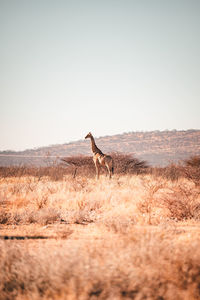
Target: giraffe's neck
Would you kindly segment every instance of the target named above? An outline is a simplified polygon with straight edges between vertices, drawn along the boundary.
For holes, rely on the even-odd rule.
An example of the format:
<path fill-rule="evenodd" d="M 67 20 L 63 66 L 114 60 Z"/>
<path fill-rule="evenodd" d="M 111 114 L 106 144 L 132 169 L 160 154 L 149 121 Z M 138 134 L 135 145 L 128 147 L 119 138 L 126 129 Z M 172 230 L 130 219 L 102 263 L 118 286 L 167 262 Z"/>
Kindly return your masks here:
<path fill-rule="evenodd" d="M 95 141 L 93 137 L 91 137 L 91 143 L 92 151 L 94 154 L 99 153 L 99 154 L 103 154 L 101 150 L 96 146 Z"/>

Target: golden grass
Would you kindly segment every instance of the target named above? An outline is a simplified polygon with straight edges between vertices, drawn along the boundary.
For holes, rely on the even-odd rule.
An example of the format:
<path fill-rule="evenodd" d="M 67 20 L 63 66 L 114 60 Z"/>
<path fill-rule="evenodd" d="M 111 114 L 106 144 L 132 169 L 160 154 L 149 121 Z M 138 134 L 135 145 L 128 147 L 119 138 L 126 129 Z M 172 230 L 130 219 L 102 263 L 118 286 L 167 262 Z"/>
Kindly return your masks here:
<path fill-rule="evenodd" d="M 199 224 L 200 216 L 200 189 L 193 182 L 183 178 L 173 181 L 167 180 L 164 176 L 142 175 L 117 175 L 111 180 L 104 176 L 98 181 L 90 177 L 77 176 L 65 175 L 62 181 L 53 181 L 47 177 L 40 178 L 31 176 L 10 177 L 0 178 L 0 270 L 0 299 L 127 299 L 189 299 L 200 299 L 200 228 Z M 4 240 L 9 237 L 14 239 Z"/>

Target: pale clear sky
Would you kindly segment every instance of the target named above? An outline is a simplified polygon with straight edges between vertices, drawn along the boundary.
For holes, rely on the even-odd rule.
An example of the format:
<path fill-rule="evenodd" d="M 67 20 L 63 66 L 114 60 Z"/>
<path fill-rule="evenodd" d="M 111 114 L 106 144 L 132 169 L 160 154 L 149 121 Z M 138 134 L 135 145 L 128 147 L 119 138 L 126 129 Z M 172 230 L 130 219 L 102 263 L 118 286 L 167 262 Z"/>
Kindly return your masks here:
<path fill-rule="evenodd" d="M 200 0 L 58 0 L 0 0 L 0 150 L 21 150 L 82 139 L 88 131 L 92 131 L 96 137 L 132 131 L 143 131 L 173 129 L 200 129 Z"/>

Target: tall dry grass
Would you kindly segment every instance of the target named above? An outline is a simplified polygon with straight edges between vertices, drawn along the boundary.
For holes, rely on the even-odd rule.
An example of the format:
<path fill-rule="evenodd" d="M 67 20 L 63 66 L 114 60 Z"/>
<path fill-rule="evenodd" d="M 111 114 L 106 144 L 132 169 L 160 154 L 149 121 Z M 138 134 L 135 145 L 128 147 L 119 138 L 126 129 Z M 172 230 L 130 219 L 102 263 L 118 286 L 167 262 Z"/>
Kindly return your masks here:
<path fill-rule="evenodd" d="M 35 242 L 26 241 L 24 242 L 0 241 L 1 252 L 0 257 L 0 266 L 1 270 L 0 277 L 0 299 L 125 299 L 199 299 L 199 279 L 200 263 L 199 240 L 190 239 L 190 245 L 187 244 L 189 240 L 179 241 L 179 234 L 171 229 L 159 229 L 154 232 L 147 229 L 137 229 L 133 227 L 128 233 L 119 235 L 103 231 L 101 238 L 85 238 Z"/>
<path fill-rule="evenodd" d="M 122 172 L 118 171 L 110 181 L 104 173 L 97 182 L 94 173 L 90 173 L 85 165 L 85 170 L 78 169 L 75 175 L 72 167 L 69 173 L 61 172 L 62 176 L 53 176 L 52 172 L 57 169 L 27 169 L 10 171 L 1 169 L 0 190 L 0 299 L 147 299 L 200 299 L 200 293 L 200 226 L 200 189 L 196 178 L 189 178 L 183 170 L 188 167 L 199 169 L 195 165 L 169 166 L 169 169 L 150 169 L 144 168 L 140 171 L 133 169 L 133 163 L 128 164 L 131 170 Z M 43 236 L 50 239 L 31 239 Z M 178 177 L 173 174 L 180 171 Z M 82 175 L 88 171 L 88 176 Z"/>

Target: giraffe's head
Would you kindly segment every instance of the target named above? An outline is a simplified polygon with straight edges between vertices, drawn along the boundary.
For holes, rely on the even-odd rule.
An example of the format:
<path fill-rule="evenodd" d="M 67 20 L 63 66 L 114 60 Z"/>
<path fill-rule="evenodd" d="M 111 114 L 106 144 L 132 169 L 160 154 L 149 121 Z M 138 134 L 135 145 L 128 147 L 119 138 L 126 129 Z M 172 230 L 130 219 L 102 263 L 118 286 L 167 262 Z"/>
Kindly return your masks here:
<path fill-rule="evenodd" d="M 92 136 L 91 132 L 90 131 L 85 137 L 85 139 L 93 137 Z"/>

